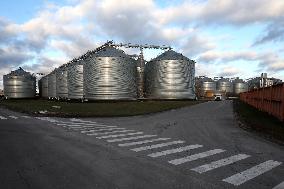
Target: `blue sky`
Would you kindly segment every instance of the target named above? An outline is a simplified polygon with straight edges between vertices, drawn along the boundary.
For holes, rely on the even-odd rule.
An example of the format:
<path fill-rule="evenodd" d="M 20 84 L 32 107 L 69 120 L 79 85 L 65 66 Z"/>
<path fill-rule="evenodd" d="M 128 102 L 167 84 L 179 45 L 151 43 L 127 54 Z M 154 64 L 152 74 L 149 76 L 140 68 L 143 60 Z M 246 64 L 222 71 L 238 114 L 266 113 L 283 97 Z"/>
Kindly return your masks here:
<path fill-rule="evenodd" d="M 257 76 L 262 72 L 267 72 L 269 76 L 284 79 L 284 0 L 193 0 L 189 1 L 177 0 L 146 0 L 142 1 L 134 0 L 47 0 L 28 0 L 22 1 L 10 0 L 0 2 L 0 82 L 3 75 L 20 66 L 34 73 L 42 72 L 46 73 L 89 50 L 94 48 L 108 40 L 112 39 L 118 42 L 142 43 L 166 45 L 171 45 L 175 50 L 196 61 L 196 75 L 235 77 L 249 78 Z M 145 50 L 145 56 L 148 60 L 158 55 L 162 51 L 153 51 Z M 134 49 L 127 53 L 138 53 Z"/>

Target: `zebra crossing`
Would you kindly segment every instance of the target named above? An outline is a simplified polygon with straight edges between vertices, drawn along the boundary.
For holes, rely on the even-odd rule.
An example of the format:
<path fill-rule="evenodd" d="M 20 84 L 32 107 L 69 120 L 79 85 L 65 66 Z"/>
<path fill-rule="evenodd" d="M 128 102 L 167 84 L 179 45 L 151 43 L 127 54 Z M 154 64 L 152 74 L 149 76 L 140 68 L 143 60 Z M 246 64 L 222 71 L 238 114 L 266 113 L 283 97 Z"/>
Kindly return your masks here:
<path fill-rule="evenodd" d="M 22 116 L 8 115 L 0 115 L 0 121 L 3 120 L 13 120 L 22 119 L 20 118 L 28 119 L 32 117 L 24 115 Z"/>
<path fill-rule="evenodd" d="M 194 153 L 194 150 L 201 149 L 201 150 L 205 147 L 200 144 L 193 144 L 187 145 L 185 140 L 174 140 L 171 138 L 163 138 L 156 135 L 146 134 L 142 131 L 132 130 L 134 129 L 128 129 L 114 125 L 108 125 L 90 121 L 85 121 L 77 119 L 70 119 L 70 121 L 60 121 L 50 118 L 41 118 L 43 117 L 37 119 L 39 119 L 52 122 L 59 126 L 61 126 L 66 129 L 77 131 L 90 137 L 94 136 L 97 139 L 103 139 L 107 142 L 137 153 L 151 151 L 151 153 L 146 154 L 147 157 L 156 158 L 168 156 L 184 152 L 192 152 L 190 156 L 181 157 L 167 161 L 170 165 L 179 167 L 181 165 L 188 166 L 190 171 L 201 174 L 206 173 L 219 168 L 228 166 L 239 163 L 243 160 L 252 158 L 252 155 L 240 153 L 241 154 L 234 154 L 228 157 L 224 158 L 195 167 L 190 167 L 192 161 L 198 161 L 203 159 L 207 160 L 209 158 L 228 151 L 227 150 L 218 148 L 210 150 L 205 150 L 198 153 Z M 236 173 L 225 178 L 221 178 L 221 181 L 236 186 L 241 185 L 280 166 L 282 162 L 271 160 L 266 161 L 242 171 L 243 172 Z M 274 187 L 273 189 L 283 187 L 284 182 Z M 172 149 L 159 150 L 166 147 Z"/>

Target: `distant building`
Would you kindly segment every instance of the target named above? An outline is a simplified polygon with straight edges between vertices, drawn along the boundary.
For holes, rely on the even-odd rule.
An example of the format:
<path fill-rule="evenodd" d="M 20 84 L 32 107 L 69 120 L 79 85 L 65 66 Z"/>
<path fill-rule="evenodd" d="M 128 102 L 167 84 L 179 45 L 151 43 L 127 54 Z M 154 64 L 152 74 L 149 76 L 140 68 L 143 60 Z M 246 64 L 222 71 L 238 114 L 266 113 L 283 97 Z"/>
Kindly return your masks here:
<path fill-rule="evenodd" d="M 267 73 L 262 73 L 260 77 L 253 78 L 249 80 L 248 81 L 249 89 L 253 89 L 267 87 L 281 83 L 282 83 L 282 80 L 274 78 L 269 78 L 267 77 Z"/>

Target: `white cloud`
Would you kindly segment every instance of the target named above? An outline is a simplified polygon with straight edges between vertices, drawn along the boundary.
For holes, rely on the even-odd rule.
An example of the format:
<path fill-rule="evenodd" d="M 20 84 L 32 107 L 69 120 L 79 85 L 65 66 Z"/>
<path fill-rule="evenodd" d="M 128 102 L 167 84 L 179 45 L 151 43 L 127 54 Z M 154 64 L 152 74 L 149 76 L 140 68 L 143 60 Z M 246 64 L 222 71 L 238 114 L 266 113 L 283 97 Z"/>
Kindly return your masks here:
<path fill-rule="evenodd" d="M 213 51 L 209 51 L 202 53 L 199 57 L 199 61 L 206 62 L 212 62 L 217 61 L 222 62 L 226 62 L 238 60 L 242 60 L 253 61 L 257 59 L 258 58 L 258 54 L 256 52 L 252 51 L 217 51 L 211 50 Z"/>
<path fill-rule="evenodd" d="M 193 21 L 198 23 L 209 24 L 222 24 L 224 23 L 232 25 L 240 25 L 253 23 L 260 22 L 264 22 L 271 21 L 275 19 L 283 16 L 284 8 L 284 2 L 281 0 L 249 0 L 251 1 L 243 0 L 210 0 L 206 1 L 185 1 L 181 4 L 174 7 L 170 7 L 160 11 L 159 14 L 163 16 L 160 19 L 162 23 L 181 22 L 179 23 L 189 24 Z"/>
<path fill-rule="evenodd" d="M 268 25 L 265 30 L 264 34 L 260 35 L 256 41 L 255 41 L 253 45 L 258 45 L 269 42 L 279 42 L 284 41 L 284 13 L 282 18 L 278 20 L 273 22 L 273 23 Z"/>
<path fill-rule="evenodd" d="M 206 52 L 201 54 L 199 58 L 198 59 L 201 63 L 206 64 L 218 63 L 220 66 L 233 61 L 242 61 L 244 60 L 250 62 L 255 62 L 257 65 L 259 73 L 260 72 L 270 72 L 274 73 L 282 71 L 284 71 L 284 59 L 280 57 L 279 57 L 277 53 L 268 51 L 264 52 L 246 51 L 234 51 L 236 52 L 230 51 L 229 52 L 223 51 L 224 52 L 216 51 L 208 51 Z M 233 70 L 229 70 L 230 67 L 224 67 L 222 72 L 219 73 L 229 74 L 227 75 L 235 73 L 233 74 L 241 73 L 241 70 L 239 70 L 231 68 Z"/>
<path fill-rule="evenodd" d="M 171 3 L 164 8 L 160 7 L 152 0 L 139 1 L 135 0 L 105 0 L 101 1 L 87 0 L 67 0 L 70 4 L 63 6 L 47 3 L 45 7 L 38 12 L 35 17 L 22 24 L 12 23 L 0 18 L 0 43 L 3 47 L 13 49 L 4 56 L 0 54 L 0 60 L 7 60 L 7 55 L 14 59 L 14 65 L 19 65 L 33 57 L 37 57 L 34 61 L 38 64 L 28 69 L 38 71 L 50 71 L 50 69 L 84 53 L 89 49 L 93 49 L 100 43 L 110 39 L 120 42 L 145 43 L 152 44 L 169 45 L 173 46 L 175 50 L 179 51 L 190 58 L 196 58 L 201 62 L 197 67 L 197 74 L 208 73 L 208 66 L 207 62 L 214 63 L 210 68 L 209 74 L 217 74 L 215 68 L 224 65 L 231 61 L 238 60 L 254 61 L 266 70 L 270 70 L 276 72 L 283 70 L 283 60 L 274 53 L 275 57 L 270 59 L 261 56 L 253 50 L 253 46 L 249 50 L 229 51 L 221 52 L 218 48 L 217 36 L 211 36 L 205 35 L 202 31 L 207 24 L 222 24 L 240 26 L 255 23 L 271 23 L 275 24 L 279 23 L 284 11 L 284 2 L 280 0 L 271 1 L 267 0 L 238 1 L 228 0 L 186 1 L 182 1 L 182 3 Z M 258 39 L 263 41 L 282 39 L 278 33 L 268 29 L 265 34 Z M 59 52 L 63 54 L 61 58 L 46 55 L 46 51 Z M 223 71 L 229 74 L 237 73 L 236 70 L 229 70 L 223 66 Z M 17 50 L 21 53 L 15 54 Z"/>
<path fill-rule="evenodd" d="M 226 66 L 222 68 L 221 72 L 219 72 L 218 76 L 225 77 L 230 77 L 239 75 L 241 72 L 242 71 L 238 68 L 230 66 Z"/>
<path fill-rule="evenodd" d="M 273 52 L 268 52 L 266 53 L 265 53 L 259 57 L 259 66 L 258 64 L 259 69 L 260 69 L 275 73 L 280 71 L 283 70 L 284 70 L 284 59 L 280 57 L 276 54 Z"/>
<path fill-rule="evenodd" d="M 216 47 L 214 42 L 210 38 L 203 35 L 202 37 L 194 32 L 192 32 L 194 33 L 185 38 L 185 40 L 182 40 L 181 45 L 180 43 L 182 53 L 191 58 L 192 57 L 197 57 L 204 52 L 208 52 L 208 51 L 213 49 Z"/>

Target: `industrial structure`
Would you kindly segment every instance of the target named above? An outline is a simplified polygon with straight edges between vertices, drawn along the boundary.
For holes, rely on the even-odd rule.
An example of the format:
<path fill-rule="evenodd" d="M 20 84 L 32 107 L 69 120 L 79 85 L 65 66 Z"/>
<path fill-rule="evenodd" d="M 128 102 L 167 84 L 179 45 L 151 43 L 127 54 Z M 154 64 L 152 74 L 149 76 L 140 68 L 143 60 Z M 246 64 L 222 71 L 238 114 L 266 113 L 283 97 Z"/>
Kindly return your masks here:
<path fill-rule="evenodd" d="M 67 66 L 65 65 L 63 65 L 57 69 L 55 75 L 56 73 L 56 97 L 63 99 L 67 99 L 68 98 L 68 94 L 67 77 Z"/>
<path fill-rule="evenodd" d="M 283 82 L 279 79 L 273 78 L 269 78 L 267 75 L 267 73 L 262 73 L 260 77 L 258 77 L 252 78 L 248 80 L 248 86 L 250 90 L 259 88 L 268 87 L 274 85 L 276 85 L 281 83 Z"/>
<path fill-rule="evenodd" d="M 215 90 L 216 92 L 216 81 L 215 81 L 212 79 L 205 76 L 200 76 L 196 78 L 196 83 L 195 87 L 196 89 L 196 93 L 199 99 L 200 98 L 212 98 L 214 95 Z"/>
<path fill-rule="evenodd" d="M 3 76 L 4 96 L 7 98 L 34 98 L 36 94 L 36 77 L 28 72 L 24 71 L 20 66 L 20 68 L 8 74 Z"/>
<path fill-rule="evenodd" d="M 109 46 L 98 52 L 93 54 L 87 58 L 85 63 L 83 67 L 84 79 L 84 83 L 87 83 L 84 87 L 84 98 L 91 100 L 133 100 L 137 99 L 136 71 L 136 67 L 135 60 L 126 54 L 121 50 L 116 49 L 115 47 Z"/>
<path fill-rule="evenodd" d="M 134 100 L 143 98 L 158 99 L 195 99 L 194 74 L 195 76 L 195 62 L 180 54 L 173 51 L 171 47 L 167 46 L 129 44 L 131 43 L 124 44 L 120 43 L 116 44 L 112 41 L 108 42 L 97 48 L 82 55 L 59 67 L 40 79 L 39 86 L 40 96 L 44 98 L 55 99 L 99 100 Z M 166 50 L 163 54 L 153 59 L 147 63 L 144 59 L 143 53 L 144 49 L 157 49 Z M 123 51 L 119 49 L 120 47 L 129 48 L 137 48 L 141 51 L 139 55 L 128 55 Z"/>
<path fill-rule="evenodd" d="M 49 77 L 45 76 L 41 78 L 38 83 L 38 86 L 40 90 L 39 91 L 39 95 L 44 98 L 48 98 L 48 78 Z"/>
<path fill-rule="evenodd" d="M 195 99 L 195 89 L 194 85 L 195 69 L 195 62 L 180 54 L 172 50 L 170 50 L 165 52 L 159 56 L 153 59 L 146 64 L 145 73 L 145 86 L 146 98 L 155 99 Z"/>
<path fill-rule="evenodd" d="M 68 99 L 83 99 L 84 97 L 84 89 L 83 70 L 83 60 L 82 59 L 74 60 L 74 61 L 68 65 L 67 70 L 67 83 L 68 95 Z"/>
<path fill-rule="evenodd" d="M 196 94 L 198 98 L 210 99 L 214 99 L 215 95 L 222 96 L 222 98 L 232 97 L 238 97 L 240 93 L 248 91 L 248 83 L 241 79 L 237 77 L 238 78 L 232 78 L 214 77 L 213 79 L 205 76 L 200 76 L 195 78 L 196 80 L 196 86 L 195 84 L 196 90 Z"/>
<path fill-rule="evenodd" d="M 239 95 L 240 93 L 248 91 L 248 83 L 244 81 L 244 80 L 237 77 L 233 82 L 233 91 L 235 95 Z"/>
<path fill-rule="evenodd" d="M 272 78 L 267 78 L 267 74 L 264 73 L 259 77 L 252 79 L 247 82 L 239 78 L 229 78 L 217 77 L 211 78 L 204 76 L 195 77 L 195 61 L 189 59 L 181 54 L 174 51 L 168 46 L 147 45 L 115 43 L 113 41 L 109 41 L 98 48 L 87 52 L 81 56 L 66 63 L 41 78 L 38 83 L 40 97 L 49 99 L 72 100 L 126 100 L 149 99 L 194 99 L 199 98 L 204 99 L 225 98 L 233 96 L 239 96 L 240 93 L 250 90 L 248 89 L 266 87 L 282 81 Z M 4 94 L 6 98 L 33 98 L 36 94 L 36 77 L 20 68 L 3 77 L 4 87 Z M 165 51 L 148 62 L 144 60 L 143 51 L 146 49 L 160 49 Z M 128 55 L 119 47 L 130 48 L 136 48 L 140 50 L 140 54 L 136 55 Z"/>
<path fill-rule="evenodd" d="M 229 80 L 231 79 L 221 77 L 218 81 L 217 79 L 216 85 L 216 89 L 217 91 L 221 91 L 227 94 L 228 95 L 233 94 L 234 90 L 233 89 L 233 85 L 231 81 Z"/>
<path fill-rule="evenodd" d="M 51 98 L 56 98 L 56 87 L 57 89 L 56 84 L 56 68 L 55 70 L 51 72 L 48 76 L 48 97 Z"/>

